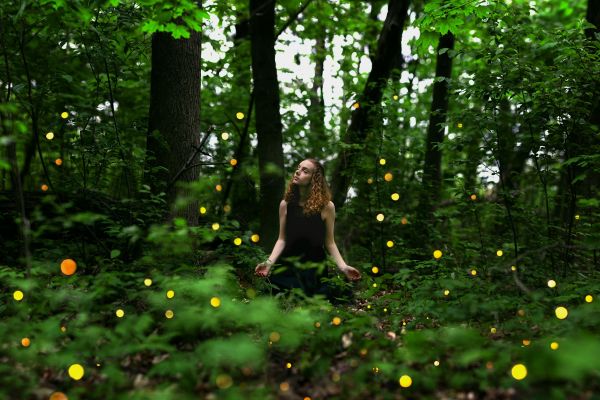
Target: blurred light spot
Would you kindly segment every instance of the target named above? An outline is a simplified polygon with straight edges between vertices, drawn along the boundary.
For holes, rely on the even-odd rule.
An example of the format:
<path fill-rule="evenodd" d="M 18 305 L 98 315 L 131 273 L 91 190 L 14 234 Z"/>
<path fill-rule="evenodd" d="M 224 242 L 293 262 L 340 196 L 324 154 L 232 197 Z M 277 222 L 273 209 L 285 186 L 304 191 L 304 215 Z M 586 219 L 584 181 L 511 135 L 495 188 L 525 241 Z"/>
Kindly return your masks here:
<path fill-rule="evenodd" d="M 399 382 L 400 386 L 404 388 L 407 388 L 411 386 L 412 384 L 412 379 L 411 377 L 407 375 L 404 375 L 400 377 Z"/>
<path fill-rule="evenodd" d="M 124 317 L 124 313 L 125 314 L 123 310 L 121 309 L 117 309 L 115 313 L 118 318 L 120 318 Z"/>
<path fill-rule="evenodd" d="M 240 246 L 242 243 L 242 239 L 240 238 L 236 238 L 234 239 L 234 243 L 236 246 Z"/>
<path fill-rule="evenodd" d="M 394 201 L 395 201 L 399 200 L 399 196 L 400 197 L 398 193 L 394 193 L 391 195 L 391 199 Z"/>
<path fill-rule="evenodd" d="M 69 376 L 73 379 L 75 380 L 79 380 L 83 377 L 84 373 L 84 368 L 79 364 L 74 364 L 69 367 L 68 372 Z"/>
<path fill-rule="evenodd" d="M 175 296 L 175 292 L 172 290 L 168 290 L 166 293 L 166 297 L 170 299 L 174 297 Z"/>
<path fill-rule="evenodd" d="M 144 285 L 148 287 L 152 285 L 152 280 L 150 278 L 146 278 L 145 280 L 144 278 Z"/>
<path fill-rule="evenodd" d="M 435 250 L 433 253 L 434 258 L 437 259 L 441 258 L 442 256 L 442 251 L 439 250 Z"/>
<path fill-rule="evenodd" d="M 524 379 L 527 375 L 527 371 L 526 367 L 522 364 L 517 364 L 512 367 L 511 372 L 512 377 L 517 380 L 521 380 Z"/>
<path fill-rule="evenodd" d="M 210 301 L 211 306 L 215 308 L 218 308 L 221 304 L 220 298 L 216 297 L 212 297 Z"/>
<path fill-rule="evenodd" d="M 29 347 L 31 342 L 29 338 L 26 337 L 21 339 L 21 345 L 24 347 Z"/>
<path fill-rule="evenodd" d="M 560 306 L 555 309 L 555 314 L 557 318 L 562 320 L 563 319 L 567 318 L 568 314 L 568 310 L 564 307 Z"/>
<path fill-rule="evenodd" d="M 13 295 L 14 300 L 19 301 L 21 301 L 24 297 L 24 295 L 22 291 L 18 290 L 14 292 Z"/>
<path fill-rule="evenodd" d="M 76 272 L 77 266 L 77 265 L 75 261 L 71 259 L 65 259 L 61 262 L 60 266 L 61 272 L 65 275 L 70 276 L 68 275 L 72 275 Z"/>

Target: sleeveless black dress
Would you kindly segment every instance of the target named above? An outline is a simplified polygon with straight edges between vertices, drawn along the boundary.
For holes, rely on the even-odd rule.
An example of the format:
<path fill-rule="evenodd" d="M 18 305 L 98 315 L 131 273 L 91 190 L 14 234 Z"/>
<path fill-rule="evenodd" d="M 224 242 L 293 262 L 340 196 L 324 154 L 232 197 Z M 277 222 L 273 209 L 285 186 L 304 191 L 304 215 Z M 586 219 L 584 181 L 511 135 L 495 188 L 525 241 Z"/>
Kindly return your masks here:
<path fill-rule="evenodd" d="M 327 268 L 306 268 L 310 262 L 321 263 L 326 260 L 326 253 L 324 248 L 325 234 L 325 223 L 321 218 L 320 213 L 307 216 L 303 212 L 303 208 L 295 201 L 291 201 L 287 206 L 285 237 L 286 244 L 277 264 L 273 266 L 273 272 L 269 280 L 278 291 L 294 288 L 301 288 L 307 295 L 322 294 L 328 296 L 328 286 L 321 282 L 321 278 L 328 277 Z M 294 267 L 294 260 L 300 263 L 301 268 Z M 282 271 L 277 271 L 282 267 L 286 268 Z"/>

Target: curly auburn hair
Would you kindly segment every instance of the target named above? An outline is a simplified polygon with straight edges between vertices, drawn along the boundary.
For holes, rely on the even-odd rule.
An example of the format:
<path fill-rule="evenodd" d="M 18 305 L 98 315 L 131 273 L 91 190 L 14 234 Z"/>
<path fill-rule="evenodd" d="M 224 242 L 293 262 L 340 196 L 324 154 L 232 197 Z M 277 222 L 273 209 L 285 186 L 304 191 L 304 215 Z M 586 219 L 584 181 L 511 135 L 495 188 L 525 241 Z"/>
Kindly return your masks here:
<path fill-rule="evenodd" d="M 309 195 L 303 207 L 303 213 L 306 215 L 311 215 L 320 213 L 324 207 L 328 204 L 331 199 L 331 193 L 327 183 L 324 168 L 320 162 L 310 158 L 306 160 L 311 162 L 315 167 L 311 181 L 311 187 Z M 298 186 L 293 184 L 293 175 L 289 183 L 286 191 L 284 195 L 284 200 L 288 203 L 295 201 L 299 202 L 299 191 Z"/>

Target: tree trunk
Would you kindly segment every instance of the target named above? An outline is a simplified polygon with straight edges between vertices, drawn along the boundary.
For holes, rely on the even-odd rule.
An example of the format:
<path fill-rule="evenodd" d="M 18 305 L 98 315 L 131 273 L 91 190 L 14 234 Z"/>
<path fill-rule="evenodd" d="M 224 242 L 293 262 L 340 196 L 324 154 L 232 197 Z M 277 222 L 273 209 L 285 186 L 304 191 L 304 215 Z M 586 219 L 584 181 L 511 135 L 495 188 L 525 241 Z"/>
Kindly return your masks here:
<path fill-rule="evenodd" d="M 381 102 L 382 94 L 397 59 L 401 53 L 401 41 L 408 10 L 410 0 L 390 0 L 388 6 L 388 13 L 379 37 L 376 55 L 363 92 L 359 99 L 359 107 L 353 111 L 350 125 L 343 141 L 345 145 L 361 144 L 365 142 L 369 129 L 373 124 L 372 119 Z M 357 164 L 360 151 L 354 148 L 343 147 L 338 154 L 336 167 L 335 167 L 331 184 L 335 204 L 338 209 L 342 207 L 346 199 L 348 190 L 352 181 L 353 170 Z"/>
<path fill-rule="evenodd" d="M 178 182 L 188 183 L 197 180 L 199 173 L 198 167 L 191 167 L 197 163 L 197 149 L 200 143 L 200 99 L 201 77 L 200 71 L 201 49 L 201 40 L 199 32 L 190 32 L 190 39 L 174 39 L 170 33 L 154 33 L 152 40 L 152 57 L 151 86 L 146 168 L 149 172 L 146 181 L 152 188 L 155 193 L 166 191 L 168 204 L 171 211 L 170 217 L 184 217 L 190 226 L 195 226 L 198 222 L 197 202 L 191 202 L 183 209 L 173 209 L 176 197 L 186 195 L 188 191 L 176 186 Z"/>
<path fill-rule="evenodd" d="M 326 32 L 324 27 L 319 32 L 314 49 L 315 55 L 315 74 L 312 88 L 310 94 L 310 105 L 308 110 L 310 125 L 310 139 L 312 144 L 311 153 L 312 158 L 322 159 L 324 155 L 323 148 L 328 142 L 325 130 L 325 109 L 323 91 L 323 78 L 325 54 L 325 40 Z"/>
<path fill-rule="evenodd" d="M 282 130 L 279 91 L 275 59 L 275 0 L 250 0 L 250 21 L 251 43 L 252 69 L 256 106 L 255 121 L 258 139 L 257 149 L 259 162 L 260 188 L 260 201 L 259 199 L 262 243 L 266 246 L 271 246 L 276 239 L 279 226 L 278 215 L 278 206 L 282 198 L 284 186 L 283 169 Z"/>
<path fill-rule="evenodd" d="M 449 32 L 440 37 L 436 64 L 436 76 L 433 88 L 433 95 L 428 130 L 423 170 L 422 189 L 419 204 L 419 211 L 421 219 L 431 220 L 435 205 L 440 202 L 441 195 L 442 173 L 442 153 L 439 145 L 443 143 L 448 105 L 448 81 L 451 77 L 452 69 L 452 61 L 448 52 L 454 48 L 454 35 Z"/>

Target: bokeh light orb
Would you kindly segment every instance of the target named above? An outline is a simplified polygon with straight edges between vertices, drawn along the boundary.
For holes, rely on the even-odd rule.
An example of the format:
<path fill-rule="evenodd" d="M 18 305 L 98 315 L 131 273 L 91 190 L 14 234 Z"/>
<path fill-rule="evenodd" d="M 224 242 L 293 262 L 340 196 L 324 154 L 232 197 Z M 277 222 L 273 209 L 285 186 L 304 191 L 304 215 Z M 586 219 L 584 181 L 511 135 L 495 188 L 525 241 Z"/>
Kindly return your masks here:
<path fill-rule="evenodd" d="M 412 378 L 408 375 L 402 375 L 399 380 L 399 383 L 401 387 L 406 388 L 410 387 L 412 384 Z"/>
<path fill-rule="evenodd" d="M 72 259 L 65 259 L 61 262 L 60 266 L 61 272 L 65 275 L 69 276 L 74 274 L 76 272 L 77 266 L 76 262 Z"/>
<path fill-rule="evenodd" d="M 13 293 L 13 297 L 15 301 L 21 301 L 24 297 L 24 293 L 22 291 L 18 290 L 17 290 Z"/>
<path fill-rule="evenodd" d="M 522 364 L 517 364 L 512 367 L 511 372 L 511 374 L 515 380 L 523 380 L 527 375 L 527 368 Z"/>
<path fill-rule="evenodd" d="M 560 306 L 555 309 L 555 314 L 557 318 L 562 320 L 567 318 L 568 314 L 568 311 L 565 307 L 561 306 Z"/>
<path fill-rule="evenodd" d="M 73 364 L 68 368 L 68 373 L 71 378 L 75 380 L 80 380 L 84 375 L 84 367 L 79 364 Z"/>
<path fill-rule="evenodd" d="M 398 193 L 394 193 L 391 195 L 391 199 L 394 201 L 398 201 L 400 197 Z"/>
<path fill-rule="evenodd" d="M 221 302 L 220 298 L 216 297 L 212 297 L 210 300 L 210 303 L 212 307 L 217 308 L 221 305 Z"/>
<path fill-rule="evenodd" d="M 433 253 L 433 257 L 436 259 L 438 259 L 442 257 L 442 251 L 438 250 L 435 250 Z"/>

